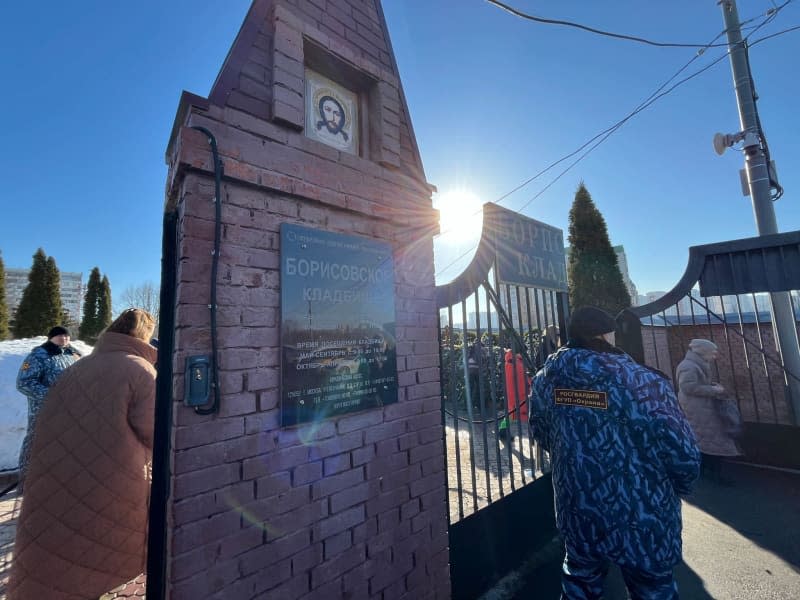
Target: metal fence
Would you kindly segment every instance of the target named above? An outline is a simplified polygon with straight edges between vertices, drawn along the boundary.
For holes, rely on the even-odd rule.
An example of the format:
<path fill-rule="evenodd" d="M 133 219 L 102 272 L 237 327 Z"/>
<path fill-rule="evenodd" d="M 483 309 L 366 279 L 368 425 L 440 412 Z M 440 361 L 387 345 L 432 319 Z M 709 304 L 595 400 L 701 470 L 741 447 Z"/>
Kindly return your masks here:
<path fill-rule="evenodd" d="M 719 347 L 719 356 L 713 365 L 715 380 L 724 386 L 737 401 L 744 420 L 750 422 L 790 425 L 796 423 L 787 382 L 793 375 L 785 367 L 775 338 L 767 294 L 748 294 L 703 298 L 694 290 L 677 303 L 641 319 L 644 362 L 662 371 L 672 379 L 678 364 L 684 357 L 691 339 L 702 338 L 713 341 Z M 792 297 L 796 315 L 798 293 L 793 291 Z"/>
<path fill-rule="evenodd" d="M 719 346 L 719 355 L 714 365 L 715 377 L 736 399 L 745 422 L 769 425 L 798 425 L 800 398 L 792 398 L 792 388 L 798 389 L 800 373 L 792 372 L 780 350 L 797 353 L 797 320 L 800 308 L 800 231 L 692 247 L 689 262 L 682 278 L 672 290 L 652 303 L 632 308 L 619 316 L 621 334 L 617 343 L 639 360 L 664 372 L 668 377 L 673 378 L 677 365 L 685 356 L 690 341 L 695 338 L 709 339 Z M 794 321 L 789 323 L 789 335 L 784 334 L 783 347 L 779 342 L 773 317 L 773 301 L 788 301 Z"/>
<path fill-rule="evenodd" d="M 475 290 L 458 298 L 445 294 L 439 294 L 442 398 L 448 471 L 450 522 L 454 523 L 526 485 L 550 470 L 548 457 L 530 435 L 527 419 L 527 398 L 530 387 L 530 378 L 548 353 L 558 346 L 559 323 L 563 326 L 565 295 L 549 290 L 496 283 L 491 270 Z"/>

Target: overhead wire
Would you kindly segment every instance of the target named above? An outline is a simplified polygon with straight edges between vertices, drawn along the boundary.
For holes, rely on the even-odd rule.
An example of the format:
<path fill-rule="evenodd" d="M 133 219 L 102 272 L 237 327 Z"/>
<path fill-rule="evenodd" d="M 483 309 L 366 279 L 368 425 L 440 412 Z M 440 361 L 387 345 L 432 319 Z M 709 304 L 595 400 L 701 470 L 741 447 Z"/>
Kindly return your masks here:
<path fill-rule="evenodd" d="M 711 47 L 719 47 L 727 45 L 725 44 L 720 44 L 713 46 L 700 43 L 683 43 L 659 42 L 636 36 L 606 31 L 578 23 L 574 22 L 556 19 L 550 19 L 529 14 L 497 0 L 486 0 L 487 2 L 500 8 L 518 17 L 540 23 L 564 26 L 575 28 L 592 33 L 608 37 L 641 43 L 658 47 L 690 48 Z"/>
<path fill-rule="evenodd" d="M 561 163 L 578 153 L 591 143 L 611 130 L 617 129 L 620 122 L 599 133 L 572 152 L 558 159 L 534 175 L 493 201 L 500 204 L 504 199 L 523 188 Z M 727 46 L 727 44 L 713 44 L 716 40 L 727 33 L 727 29 L 717 34 L 710 42 L 699 49 L 697 54 L 658 88 L 645 102 L 646 102 L 672 81 L 676 77 L 687 68 L 704 53 L 707 48 L 714 47 Z M 759 25 L 744 27 L 759 18 L 753 17 L 741 22 L 741 29 L 751 29 L 753 33 L 771 19 L 773 11 L 769 10 L 766 14 L 767 19 Z M 621 121 L 623 123 L 641 110 L 634 109 L 634 113 Z M 443 235 L 456 227 L 440 231 L 439 235 Z M 472 248 L 458 258 L 456 262 L 474 249 Z M 473 212 L 471 216 L 479 214 L 482 208 Z M 788 0 L 779 9 L 794 0 Z M 445 268 L 449 268 L 453 264 L 450 264 Z"/>
<path fill-rule="evenodd" d="M 610 127 L 597 134 L 574 151 L 552 163 L 540 172 L 536 177 L 550 170 L 554 167 L 582 151 L 587 146 L 591 146 L 550 181 L 545 187 L 540 190 L 522 206 L 513 211 L 519 213 L 537 199 L 576 165 L 604 142 L 634 116 L 647 108 L 661 98 L 672 92 L 676 88 L 701 74 L 726 58 L 728 54 L 722 54 L 709 64 L 681 80 L 662 93 L 654 92 L 651 96 L 625 117 Z M 474 245 L 440 270 L 439 274 L 445 272 L 476 249 Z M 669 80 L 658 89 L 660 90 L 679 74 L 691 63 L 687 63 Z M 505 198 L 507 194 L 501 198 Z"/>
<path fill-rule="evenodd" d="M 544 188 L 514 212 L 521 212 L 561 177 L 596 148 L 604 142 L 619 129 L 629 120 L 661 98 L 667 95 L 681 85 L 696 77 L 725 59 L 727 55 L 723 54 L 707 65 L 681 80 L 676 83 L 665 91 L 660 93 L 656 92 L 625 117 L 612 126 L 602 132 L 583 145 L 580 149 L 584 148 L 593 141 L 602 136 L 598 141 L 572 163 Z"/>
<path fill-rule="evenodd" d="M 661 91 L 704 53 L 707 48 L 726 46 L 729 44 L 714 44 L 723 35 L 727 34 L 728 30 L 724 29 L 706 44 L 700 45 L 697 53 L 634 109 L 619 121 L 592 137 L 575 150 L 555 161 L 525 181 L 496 199 L 494 203 L 499 203 L 512 194 L 526 186 L 566 160 L 574 156 L 597 140 L 599 140 L 561 172 L 541 190 L 514 212 L 521 212 L 582 160 L 618 130 L 629 120 L 675 89 L 706 71 L 726 58 L 727 52 L 719 56 L 707 65 L 676 83 L 665 91 Z M 766 12 L 764 20 L 756 26 L 748 27 L 750 31 L 743 41 L 746 43 L 750 36 L 767 24 L 773 21 L 779 12 L 794 0 L 786 0 L 783 4 Z M 475 250 L 474 246 L 461 254 L 438 272 L 440 274 L 445 272 Z M 740 23 L 740 28 L 755 21 L 759 17 L 753 17 Z M 492 0 L 486 0 L 492 3 L 497 3 Z M 699 47 L 694 44 L 690 47 Z"/>
<path fill-rule="evenodd" d="M 618 123 L 610 127 L 589 140 L 576 150 L 552 163 L 542 170 L 508 192 L 499 197 L 495 202 L 498 203 L 507 197 L 530 183 L 565 160 L 576 154 L 611 129 L 617 128 Z M 700 46 L 698 53 L 661 86 L 647 99 L 643 102 L 646 102 L 672 81 L 676 77 L 687 68 L 709 48 L 716 47 L 726 46 L 729 44 L 715 44 L 716 40 L 727 33 L 727 29 L 720 31 L 709 43 Z M 765 18 L 760 24 L 746 28 L 752 30 L 745 39 L 746 40 L 759 29 L 772 21 L 783 8 L 795 0 L 787 0 L 780 6 L 769 10 L 763 15 Z M 758 19 L 758 17 L 752 17 L 740 23 L 740 29 Z M 621 121 L 623 123 L 629 118 L 640 111 L 636 108 L 633 113 Z"/>
<path fill-rule="evenodd" d="M 633 113 L 629 115 L 620 122 L 599 133 L 574 151 L 560 158 L 549 165 L 511 190 L 505 193 L 495 200 L 495 203 L 499 203 L 507 197 L 526 186 L 562 162 L 577 154 L 584 148 L 603 135 L 610 130 L 616 128 L 619 124 L 624 122 L 638 112 L 640 111 L 636 108 Z M 717 45 L 713 43 L 722 36 L 726 34 L 728 30 L 723 30 L 716 35 L 710 42 L 701 47 L 697 54 L 690 59 L 686 64 L 677 71 L 643 102 L 647 102 L 651 98 L 659 92 L 703 54 L 706 49 L 723 45 L 727 46 L 727 44 Z M 758 17 L 754 17 L 743 22 L 743 25 L 754 21 Z"/>
<path fill-rule="evenodd" d="M 753 47 L 757 44 L 767 40 L 793 31 L 800 30 L 800 24 L 774 33 L 763 37 L 756 40 L 749 44 L 749 47 Z"/>
<path fill-rule="evenodd" d="M 697 54 L 684 65 L 644 101 L 625 117 L 613 125 L 600 132 L 585 142 L 575 150 L 555 161 L 521 184 L 498 198 L 494 203 L 499 203 L 512 194 L 546 173 L 558 165 L 579 153 L 598 139 L 603 138 L 561 172 L 542 189 L 521 207 L 514 212 L 520 212 L 541 195 L 598 146 L 614 133 L 631 118 L 683 83 L 698 75 L 723 59 L 726 55 L 722 55 L 707 67 L 680 82 L 662 94 L 658 94 L 663 89 L 682 72 L 690 66 L 701 55 Z M 472 247 L 452 261 L 439 272 L 440 274 L 446 271 L 476 248 Z M 711 43 L 726 33 L 723 30 L 713 39 Z"/>
<path fill-rule="evenodd" d="M 752 29 L 744 40 L 745 41 L 757 31 L 763 27 L 774 21 L 778 14 L 788 5 L 795 0 L 787 0 L 782 4 L 770 9 L 766 12 L 766 18 L 759 24 Z"/>

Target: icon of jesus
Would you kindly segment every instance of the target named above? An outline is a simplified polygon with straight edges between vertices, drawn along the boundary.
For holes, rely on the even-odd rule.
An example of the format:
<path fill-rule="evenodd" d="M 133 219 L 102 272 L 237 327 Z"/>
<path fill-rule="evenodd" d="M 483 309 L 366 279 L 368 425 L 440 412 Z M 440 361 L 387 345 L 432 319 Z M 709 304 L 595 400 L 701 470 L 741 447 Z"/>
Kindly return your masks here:
<path fill-rule="evenodd" d="M 325 95 L 320 98 L 318 105 L 321 120 L 317 121 L 316 128 L 318 131 L 325 127 L 329 133 L 334 136 L 341 135 L 345 143 L 349 139 L 347 133 L 343 130 L 346 118 L 344 109 L 339 101 L 329 95 Z"/>

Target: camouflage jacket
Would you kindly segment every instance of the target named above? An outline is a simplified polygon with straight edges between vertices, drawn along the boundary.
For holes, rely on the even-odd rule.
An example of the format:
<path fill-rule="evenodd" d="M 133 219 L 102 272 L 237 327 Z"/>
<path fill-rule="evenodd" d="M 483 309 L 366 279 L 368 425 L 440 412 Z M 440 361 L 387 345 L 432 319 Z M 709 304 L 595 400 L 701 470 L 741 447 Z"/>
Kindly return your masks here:
<path fill-rule="evenodd" d="M 18 390 L 29 398 L 35 401 L 43 400 L 49 388 L 55 381 L 63 370 L 75 362 L 81 355 L 72 346 L 60 347 L 52 342 L 48 341 L 33 350 L 24 360 L 18 373 L 16 384 Z"/>
<path fill-rule="evenodd" d="M 699 471 L 700 457 L 694 436 L 679 406 L 670 381 L 661 373 L 638 364 L 623 352 L 601 341 L 593 341 L 590 346 L 568 345 L 549 357 L 532 382 L 530 422 L 536 439 L 551 453 L 557 525 L 568 544 L 584 555 L 604 558 L 619 564 L 649 571 L 670 568 L 682 560 L 680 496 L 687 494 Z"/>

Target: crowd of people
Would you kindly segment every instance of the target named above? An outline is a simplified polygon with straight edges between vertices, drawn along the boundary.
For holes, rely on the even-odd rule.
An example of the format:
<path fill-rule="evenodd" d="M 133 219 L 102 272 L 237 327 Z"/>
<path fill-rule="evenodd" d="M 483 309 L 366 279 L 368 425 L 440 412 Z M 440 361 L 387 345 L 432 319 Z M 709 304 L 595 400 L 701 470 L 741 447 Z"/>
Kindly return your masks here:
<path fill-rule="evenodd" d="M 16 387 L 29 398 L 28 430 L 20 457 L 20 484 L 23 495 L 14 548 L 14 558 L 7 590 L 7 600 L 96 598 L 136 577 L 144 571 L 155 409 L 156 347 L 151 343 L 156 321 L 146 310 L 127 309 L 101 334 L 90 355 L 83 357 L 70 345 L 70 333 L 65 327 L 55 327 L 48 333 L 48 341 L 31 352 L 21 364 Z"/>

